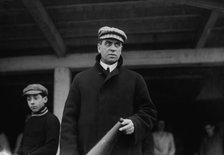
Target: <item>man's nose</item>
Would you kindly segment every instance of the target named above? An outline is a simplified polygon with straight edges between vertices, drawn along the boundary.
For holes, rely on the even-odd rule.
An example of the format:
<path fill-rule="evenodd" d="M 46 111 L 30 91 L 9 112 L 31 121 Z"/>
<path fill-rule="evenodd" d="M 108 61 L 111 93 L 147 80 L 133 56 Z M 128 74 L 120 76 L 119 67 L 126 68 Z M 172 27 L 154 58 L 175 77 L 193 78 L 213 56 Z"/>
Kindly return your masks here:
<path fill-rule="evenodd" d="M 114 45 L 116 44 L 112 44 L 111 46 L 111 50 L 114 51 L 118 50 L 116 49 L 118 48 Z"/>

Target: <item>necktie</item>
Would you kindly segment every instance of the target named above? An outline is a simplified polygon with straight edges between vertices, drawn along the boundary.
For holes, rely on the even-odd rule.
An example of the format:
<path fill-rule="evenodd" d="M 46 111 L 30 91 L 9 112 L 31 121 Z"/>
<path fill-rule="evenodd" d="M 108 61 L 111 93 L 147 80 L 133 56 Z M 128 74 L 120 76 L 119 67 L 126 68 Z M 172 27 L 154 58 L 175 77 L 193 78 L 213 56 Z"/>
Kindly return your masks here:
<path fill-rule="evenodd" d="M 108 75 L 110 72 L 110 68 L 108 67 L 106 71 Z"/>

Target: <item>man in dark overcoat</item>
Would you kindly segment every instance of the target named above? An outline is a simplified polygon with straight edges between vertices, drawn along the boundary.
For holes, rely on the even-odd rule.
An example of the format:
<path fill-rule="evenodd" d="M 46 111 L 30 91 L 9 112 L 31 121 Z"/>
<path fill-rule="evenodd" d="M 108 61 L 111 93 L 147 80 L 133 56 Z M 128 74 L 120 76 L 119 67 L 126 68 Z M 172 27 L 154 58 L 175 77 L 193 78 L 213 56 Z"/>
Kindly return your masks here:
<path fill-rule="evenodd" d="M 146 83 L 141 75 L 122 66 L 123 60 L 121 54 L 123 45 L 127 39 L 125 32 L 117 28 L 105 26 L 98 30 L 98 43 L 97 47 L 98 53 L 95 64 L 93 67 L 85 71 L 78 73 L 73 80 L 64 108 L 61 129 L 60 151 L 60 155 L 86 155 L 91 149 L 113 126 L 116 122 L 121 121 L 121 126 L 118 132 L 120 133 L 116 143 L 113 147 L 111 152 L 106 152 L 111 155 L 142 155 L 142 142 L 148 131 L 151 129 L 156 118 L 157 111 L 150 97 Z"/>

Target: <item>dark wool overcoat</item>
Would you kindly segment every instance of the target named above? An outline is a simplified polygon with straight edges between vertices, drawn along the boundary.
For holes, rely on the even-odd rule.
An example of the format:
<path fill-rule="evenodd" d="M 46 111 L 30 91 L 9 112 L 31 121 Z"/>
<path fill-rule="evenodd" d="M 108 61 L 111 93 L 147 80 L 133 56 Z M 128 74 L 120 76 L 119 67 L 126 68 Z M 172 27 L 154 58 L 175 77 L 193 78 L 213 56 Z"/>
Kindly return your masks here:
<path fill-rule="evenodd" d="M 151 128 L 156 117 L 156 109 L 151 100 L 145 81 L 141 75 L 133 71 L 127 69 L 122 66 L 122 57 L 119 59 L 117 68 L 107 75 L 99 62 L 101 57 L 97 54 L 95 65 L 91 68 L 76 75 L 72 83 L 68 97 L 65 104 L 62 121 L 61 132 L 60 150 L 61 155 L 82 155 L 87 154 L 90 149 L 113 127 L 120 118 L 127 118 L 131 119 L 134 125 L 134 133 L 130 135 L 120 134 L 116 144 L 113 148 L 111 155 L 142 155 L 142 142 L 147 132 Z"/>

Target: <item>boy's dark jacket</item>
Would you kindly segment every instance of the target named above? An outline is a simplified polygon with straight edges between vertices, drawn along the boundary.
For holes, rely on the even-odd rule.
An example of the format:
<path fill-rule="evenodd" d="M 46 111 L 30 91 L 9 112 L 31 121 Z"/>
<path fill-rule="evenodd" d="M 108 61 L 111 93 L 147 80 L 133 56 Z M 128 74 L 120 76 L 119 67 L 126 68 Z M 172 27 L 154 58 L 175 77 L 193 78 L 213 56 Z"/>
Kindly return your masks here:
<path fill-rule="evenodd" d="M 47 112 L 47 113 L 41 116 L 33 116 L 28 119 L 26 123 L 23 135 L 21 146 L 20 146 L 18 154 L 21 155 L 56 155 L 58 147 L 59 138 L 60 124 L 58 119 L 56 116 L 49 112 Z"/>
<path fill-rule="evenodd" d="M 118 67 L 114 70 L 105 78 L 105 72 L 99 63 L 100 59 L 100 55 L 97 55 L 95 65 L 91 68 L 76 75 L 74 79 L 65 105 L 61 129 L 61 142 L 60 140 L 61 148 L 61 155 L 82 155 L 87 153 L 113 126 L 121 117 L 131 119 L 134 124 L 135 130 L 134 134 L 130 135 L 121 134 L 115 146 L 111 155 L 142 155 L 142 141 L 145 136 L 147 131 L 151 128 L 156 117 L 156 110 L 154 105 L 152 102 L 148 92 L 147 86 L 142 76 L 135 72 L 122 67 L 122 58 L 121 56 L 118 62 Z"/>

